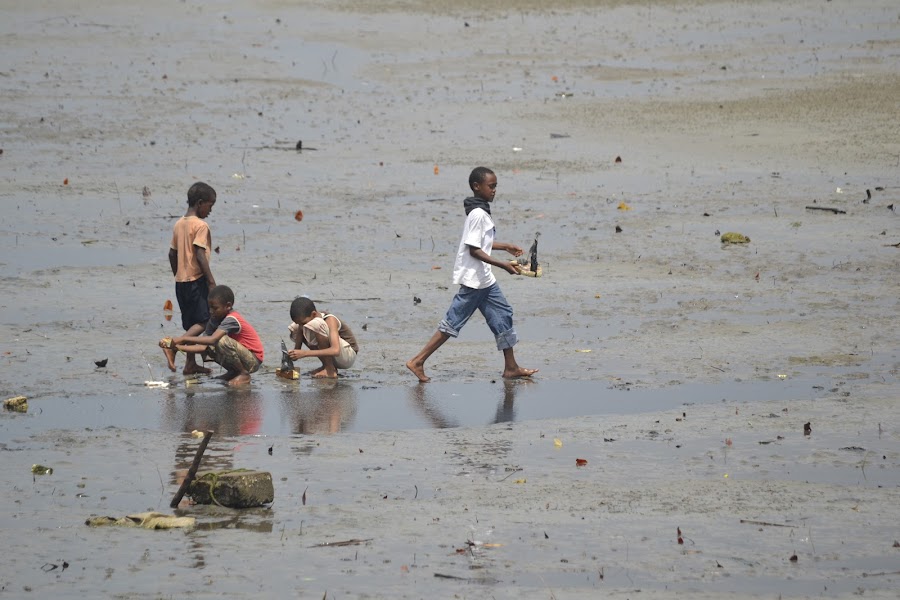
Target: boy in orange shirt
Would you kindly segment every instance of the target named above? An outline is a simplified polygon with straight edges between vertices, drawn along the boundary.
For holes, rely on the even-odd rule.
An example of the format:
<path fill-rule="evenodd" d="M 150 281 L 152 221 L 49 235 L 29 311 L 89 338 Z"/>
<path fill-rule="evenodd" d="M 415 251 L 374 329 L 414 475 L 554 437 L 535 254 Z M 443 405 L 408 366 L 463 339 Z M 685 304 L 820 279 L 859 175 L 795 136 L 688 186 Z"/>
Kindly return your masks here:
<path fill-rule="evenodd" d="M 216 285 L 209 262 L 212 245 L 210 228 L 204 219 L 208 217 L 216 200 L 216 192 L 210 185 L 198 181 L 190 187 L 187 194 L 188 208 L 184 216 L 175 223 L 168 256 L 176 284 L 176 295 L 182 317 L 182 326 L 186 332 L 196 325 L 205 326 L 210 318 L 208 306 L 208 294 Z M 187 352 L 183 374 L 208 374 L 210 370 L 197 363 L 193 352 Z M 167 364 L 173 372 L 177 369 L 172 359 Z M 172 358 L 167 353 L 167 359 Z"/>

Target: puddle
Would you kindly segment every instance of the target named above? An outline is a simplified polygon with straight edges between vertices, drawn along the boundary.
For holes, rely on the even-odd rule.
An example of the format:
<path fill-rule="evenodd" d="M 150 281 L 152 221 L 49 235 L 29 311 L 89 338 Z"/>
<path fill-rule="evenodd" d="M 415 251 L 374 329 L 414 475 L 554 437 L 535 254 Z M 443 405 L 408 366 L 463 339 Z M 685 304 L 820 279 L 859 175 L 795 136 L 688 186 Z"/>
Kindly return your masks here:
<path fill-rule="evenodd" d="M 311 434 L 483 426 L 491 424 L 603 414 L 630 414 L 674 409 L 683 405 L 728 401 L 811 399 L 822 393 L 812 386 L 824 384 L 825 378 L 714 385 L 681 384 L 660 389 L 641 389 L 590 381 L 527 381 L 471 383 L 440 383 L 400 385 L 376 385 L 354 380 L 334 382 L 314 382 L 304 378 L 297 384 L 254 383 L 250 389 L 231 390 L 212 380 L 161 390 L 133 386 L 129 393 L 106 396 L 87 395 L 47 396 L 34 400 L 28 413 L 1 420 L 3 431 L 13 435 L 59 429 L 98 429 L 108 427 L 184 432 L 209 429 L 226 436 Z"/>

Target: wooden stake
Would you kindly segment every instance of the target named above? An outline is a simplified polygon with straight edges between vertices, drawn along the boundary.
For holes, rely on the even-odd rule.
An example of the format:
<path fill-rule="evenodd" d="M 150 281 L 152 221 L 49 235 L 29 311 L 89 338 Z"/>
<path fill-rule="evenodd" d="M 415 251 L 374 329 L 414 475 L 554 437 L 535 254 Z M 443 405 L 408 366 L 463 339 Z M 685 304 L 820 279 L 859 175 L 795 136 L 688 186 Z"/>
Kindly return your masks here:
<path fill-rule="evenodd" d="M 170 508 L 176 508 L 187 491 L 196 474 L 204 452 L 213 433 L 214 432 L 209 430 L 204 433 L 204 436 L 200 444 L 197 452 L 185 478 L 170 504 Z"/>

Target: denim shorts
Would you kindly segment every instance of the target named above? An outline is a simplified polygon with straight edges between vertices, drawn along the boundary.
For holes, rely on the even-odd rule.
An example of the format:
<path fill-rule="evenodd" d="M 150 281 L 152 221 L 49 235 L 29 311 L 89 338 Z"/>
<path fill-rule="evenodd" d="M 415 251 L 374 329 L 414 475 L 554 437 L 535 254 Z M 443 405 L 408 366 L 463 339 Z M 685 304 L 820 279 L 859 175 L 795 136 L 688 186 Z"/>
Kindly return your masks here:
<path fill-rule="evenodd" d="M 462 286 L 454 297 L 447 313 L 438 326 L 438 330 L 452 337 L 457 337 L 460 331 L 476 310 L 480 310 L 495 337 L 498 350 L 505 350 L 513 347 L 518 341 L 517 335 L 513 327 L 513 311 L 500 289 L 499 284 L 495 283 L 490 287 L 482 289 L 476 289 Z"/>

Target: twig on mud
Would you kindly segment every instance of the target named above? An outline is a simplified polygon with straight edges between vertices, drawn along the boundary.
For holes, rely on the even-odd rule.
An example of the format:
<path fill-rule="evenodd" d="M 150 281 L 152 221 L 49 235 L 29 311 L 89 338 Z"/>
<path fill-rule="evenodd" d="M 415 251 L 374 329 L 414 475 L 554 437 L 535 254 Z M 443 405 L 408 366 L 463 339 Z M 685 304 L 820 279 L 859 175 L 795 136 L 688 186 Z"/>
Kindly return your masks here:
<path fill-rule="evenodd" d="M 354 545 L 359 545 L 371 541 L 375 538 L 368 538 L 366 539 L 353 539 L 335 542 L 327 542 L 316 544 L 312 546 L 308 546 L 311 548 L 328 547 L 340 547 Z"/>
<path fill-rule="evenodd" d="M 886 575 L 900 575 L 900 571 L 896 571 L 892 572 L 883 572 L 869 573 L 863 572 L 862 575 L 864 577 L 885 576 Z"/>
<path fill-rule="evenodd" d="M 777 523 L 754 520 L 740 519 L 740 523 L 757 525 L 766 526 L 783 527 L 792 528 L 797 528 L 797 525 L 781 524 Z"/>
<path fill-rule="evenodd" d="M 807 205 L 805 208 L 809 210 L 813 210 L 826 211 L 831 212 L 835 214 L 846 214 L 846 211 L 839 209 L 826 207 L 812 206 Z"/>
<path fill-rule="evenodd" d="M 512 470 L 508 475 L 497 481 L 500 482 L 504 481 L 514 474 L 518 472 L 523 471 L 523 469 L 517 467 Z"/>

